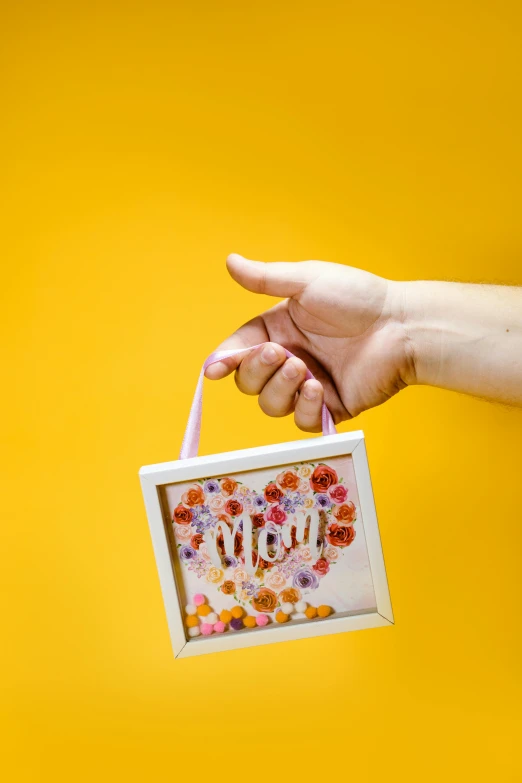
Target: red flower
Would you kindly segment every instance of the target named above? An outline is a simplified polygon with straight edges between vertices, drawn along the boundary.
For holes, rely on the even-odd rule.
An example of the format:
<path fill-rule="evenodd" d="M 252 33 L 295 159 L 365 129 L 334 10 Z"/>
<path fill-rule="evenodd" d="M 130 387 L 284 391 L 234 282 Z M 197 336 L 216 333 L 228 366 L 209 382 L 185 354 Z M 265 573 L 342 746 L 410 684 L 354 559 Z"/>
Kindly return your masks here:
<path fill-rule="evenodd" d="M 197 550 L 204 540 L 203 535 L 199 533 L 198 533 L 194 535 L 193 535 L 191 539 L 190 543 L 193 548 Z"/>
<path fill-rule="evenodd" d="M 251 515 L 252 524 L 254 528 L 259 528 L 263 527 L 264 523 L 265 523 L 264 514 L 262 513 L 256 513 L 258 514 Z"/>
<path fill-rule="evenodd" d="M 328 561 L 324 558 L 320 558 L 313 566 L 313 570 L 321 576 L 323 576 L 328 573 L 330 567 Z"/>
<path fill-rule="evenodd" d="M 350 526 L 340 525 L 336 523 L 332 523 L 329 528 L 326 537 L 329 542 L 332 546 L 343 547 L 349 546 L 353 541 L 356 535 L 354 527 L 351 524 Z"/>
<path fill-rule="evenodd" d="M 278 505 L 271 505 L 266 514 L 266 520 L 280 525 L 284 523 L 287 519 L 287 515 L 285 511 Z"/>
<path fill-rule="evenodd" d="M 239 501 L 234 499 L 227 500 L 225 507 L 225 511 L 232 516 L 238 516 L 242 513 L 243 509 L 242 505 Z"/>
<path fill-rule="evenodd" d="M 348 492 L 347 488 L 340 484 L 336 484 L 338 485 L 331 486 L 328 491 L 328 494 L 333 501 L 338 504 L 342 504 L 346 499 Z"/>
<path fill-rule="evenodd" d="M 277 503 L 283 498 L 283 493 L 279 487 L 275 483 L 271 483 L 265 488 L 264 493 L 265 499 L 270 503 Z"/>
<path fill-rule="evenodd" d="M 192 513 L 191 509 L 180 504 L 174 509 L 173 518 L 174 522 L 185 525 L 191 523 L 192 519 Z"/>
<path fill-rule="evenodd" d="M 315 469 L 310 479 L 311 488 L 315 491 L 322 492 L 328 491 L 329 487 L 338 483 L 338 477 L 336 471 L 325 465 L 318 465 Z"/>

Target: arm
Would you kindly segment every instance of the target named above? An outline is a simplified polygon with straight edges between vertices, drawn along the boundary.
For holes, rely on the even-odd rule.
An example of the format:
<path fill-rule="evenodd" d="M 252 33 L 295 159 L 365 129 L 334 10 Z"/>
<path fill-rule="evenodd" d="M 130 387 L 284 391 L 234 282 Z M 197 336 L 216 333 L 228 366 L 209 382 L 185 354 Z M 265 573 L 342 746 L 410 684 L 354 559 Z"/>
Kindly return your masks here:
<path fill-rule="evenodd" d="M 406 331 L 410 340 L 415 372 L 412 382 L 440 387 L 515 405 L 522 405 L 522 288 L 503 286 L 420 281 L 400 283 Z"/>

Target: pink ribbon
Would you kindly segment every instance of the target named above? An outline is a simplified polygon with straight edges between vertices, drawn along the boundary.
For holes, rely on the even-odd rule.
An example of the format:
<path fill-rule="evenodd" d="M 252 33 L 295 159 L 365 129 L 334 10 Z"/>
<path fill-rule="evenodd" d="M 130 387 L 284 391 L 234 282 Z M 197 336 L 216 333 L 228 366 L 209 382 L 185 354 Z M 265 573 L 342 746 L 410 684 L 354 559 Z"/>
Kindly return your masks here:
<path fill-rule="evenodd" d="M 197 456 L 200 438 L 201 427 L 203 384 L 205 370 L 212 364 L 227 358 L 250 351 L 263 345 L 259 344 L 247 348 L 217 351 L 213 352 L 204 362 L 197 384 L 183 440 L 179 458 L 181 460 Z M 337 432 L 331 415 L 324 402 L 322 408 L 322 429 L 324 435 L 331 435 Z M 314 379 L 313 375 L 307 368 L 306 379 Z M 286 357 L 290 358 L 295 355 L 285 349 Z"/>

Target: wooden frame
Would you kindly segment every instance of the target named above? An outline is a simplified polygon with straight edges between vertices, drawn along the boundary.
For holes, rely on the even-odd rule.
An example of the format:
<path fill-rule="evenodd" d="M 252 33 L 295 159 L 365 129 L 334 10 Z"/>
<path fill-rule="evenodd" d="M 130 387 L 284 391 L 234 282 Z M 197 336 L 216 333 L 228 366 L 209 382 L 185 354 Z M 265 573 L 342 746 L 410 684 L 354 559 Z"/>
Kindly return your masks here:
<path fill-rule="evenodd" d="M 276 642 L 393 624 L 393 617 L 363 433 L 356 432 L 325 436 L 310 439 L 176 461 L 142 467 L 139 473 L 174 653 L 176 658 Z M 171 521 L 166 515 L 161 496 L 161 487 L 170 484 L 200 479 L 216 474 L 225 475 L 310 460 L 320 460 L 343 455 L 351 455 L 358 489 L 359 501 L 376 601 L 376 610 L 342 617 L 334 616 L 320 621 L 297 624 L 273 625 L 261 630 L 244 630 L 239 633 L 218 634 L 187 640 L 184 625 L 183 609 L 175 577 L 171 548 L 165 526 Z"/>

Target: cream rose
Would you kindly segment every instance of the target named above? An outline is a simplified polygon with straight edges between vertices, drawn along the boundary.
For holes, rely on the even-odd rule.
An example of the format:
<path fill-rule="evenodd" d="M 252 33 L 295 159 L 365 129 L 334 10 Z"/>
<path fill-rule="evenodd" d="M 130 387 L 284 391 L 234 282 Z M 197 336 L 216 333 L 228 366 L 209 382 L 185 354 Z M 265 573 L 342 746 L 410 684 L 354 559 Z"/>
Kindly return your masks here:
<path fill-rule="evenodd" d="M 306 498 L 304 502 L 304 507 L 307 508 L 312 508 L 314 504 L 314 502 L 312 498 Z"/>
<path fill-rule="evenodd" d="M 312 557 L 311 551 L 309 546 L 305 546 L 300 550 L 301 559 L 306 562 L 311 561 Z"/>
<path fill-rule="evenodd" d="M 247 573 L 244 569 L 240 568 L 236 568 L 233 575 L 234 580 L 236 584 L 240 584 L 243 582 L 249 581 L 249 577 Z"/>
<path fill-rule="evenodd" d="M 298 469 L 298 474 L 300 478 L 307 478 L 311 475 L 312 471 L 311 467 L 308 465 L 303 465 Z"/>
<path fill-rule="evenodd" d="M 222 580 L 223 576 L 223 571 L 216 567 L 212 566 L 208 571 L 206 577 L 207 582 L 214 584 L 218 584 Z"/>
<path fill-rule="evenodd" d="M 205 543 L 201 543 L 198 550 L 202 558 L 208 562 L 211 559 L 206 545 Z"/>
<path fill-rule="evenodd" d="M 221 495 L 214 495 L 209 502 L 209 506 L 212 511 L 219 511 L 223 510 L 227 502 L 226 498 Z"/>
<path fill-rule="evenodd" d="M 324 557 L 330 562 L 337 560 L 338 556 L 338 551 L 335 547 L 329 546 L 325 549 L 324 553 Z"/>
<path fill-rule="evenodd" d="M 189 525 L 174 525 L 174 531 L 177 539 L 182 541 L 188 540 L 192 537 L 193 533 L 193 528 Z"/>
<path fill-rule="evenodd" d="M 284 576 L 279 572 L 275 571 L 270 573 L 266 578 L 265 583 L 271 588 L 275 590 L 279 590 L 286 584 L 286 580 Z"/>

